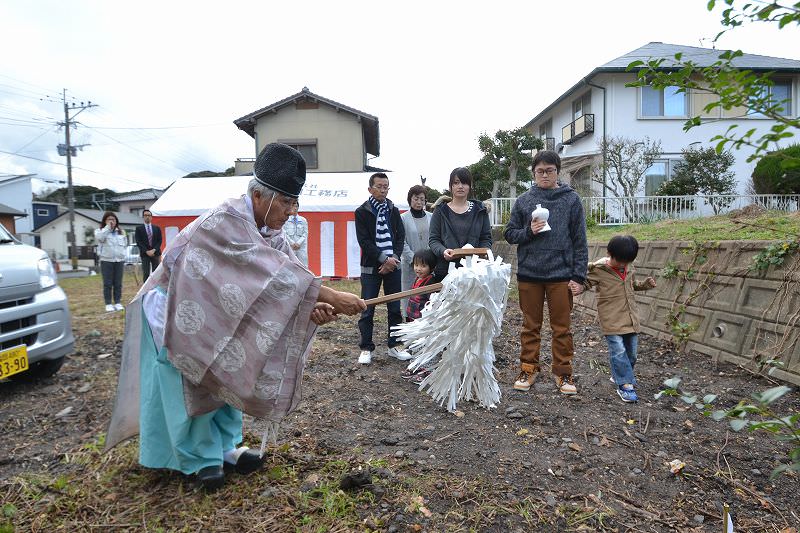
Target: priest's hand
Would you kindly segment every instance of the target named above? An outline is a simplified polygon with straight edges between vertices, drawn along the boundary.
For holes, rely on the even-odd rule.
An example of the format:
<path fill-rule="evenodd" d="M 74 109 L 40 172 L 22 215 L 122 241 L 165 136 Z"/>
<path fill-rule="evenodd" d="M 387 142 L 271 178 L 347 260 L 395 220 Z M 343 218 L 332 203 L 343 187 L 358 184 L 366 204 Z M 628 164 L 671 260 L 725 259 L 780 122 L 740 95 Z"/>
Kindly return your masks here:
<path fill-rule="evenodd" d="M 335 312 L 347 315 L 355 315 L 366 309 L 366 305 L 363 299 L 351 293 L 338 291 L 326 286 L 321 286 L 317 302 L 324 302 L 332 305 Z"/>
<path fill-rule="evenodd" d="M 332 305 L 318 301 L 311 315 L 311 319 L 317 326 L 322 325 L 337 319 L 337 316 Z"/>

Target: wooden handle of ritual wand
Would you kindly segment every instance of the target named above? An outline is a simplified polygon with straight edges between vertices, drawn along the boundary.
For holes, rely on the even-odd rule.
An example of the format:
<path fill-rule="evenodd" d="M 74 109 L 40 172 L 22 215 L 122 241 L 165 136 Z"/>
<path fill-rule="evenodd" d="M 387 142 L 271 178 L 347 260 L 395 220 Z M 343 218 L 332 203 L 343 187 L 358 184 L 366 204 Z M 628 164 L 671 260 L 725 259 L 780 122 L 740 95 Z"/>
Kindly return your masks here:
<path fill-rule="evenodd" d="M 421 294 L 426 294 L 438 291 L 442 289 L 442 282 L 433 284 L 409 290 L 365 300 L 366 305 L 369 306 L 392 302 L 408 297 Z"/>

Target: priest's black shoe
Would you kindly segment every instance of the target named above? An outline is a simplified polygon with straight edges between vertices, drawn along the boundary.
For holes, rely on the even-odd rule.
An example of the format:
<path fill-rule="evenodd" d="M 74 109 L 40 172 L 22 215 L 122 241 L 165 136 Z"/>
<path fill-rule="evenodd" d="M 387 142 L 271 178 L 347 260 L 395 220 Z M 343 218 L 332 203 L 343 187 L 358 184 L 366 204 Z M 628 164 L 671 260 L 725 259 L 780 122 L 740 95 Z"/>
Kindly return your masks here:
<path fill-rule="evenodd" d="M 234 471 L 239 474 L 249 474 L 261 468 L 264 463 L 264 458 L 260 456 L 258 452 L 248 449 L 240 454 L 235 465 L 227 462 L 224 463 L 225 471 Z"/>
<path fill-rule="evenodd" d="M 197 477 L 203 489 L 209 492 L 216 491 L 224 485 L 224 471 L 222 466 L 210 466 L 200 469 L 197 473 Z"/>

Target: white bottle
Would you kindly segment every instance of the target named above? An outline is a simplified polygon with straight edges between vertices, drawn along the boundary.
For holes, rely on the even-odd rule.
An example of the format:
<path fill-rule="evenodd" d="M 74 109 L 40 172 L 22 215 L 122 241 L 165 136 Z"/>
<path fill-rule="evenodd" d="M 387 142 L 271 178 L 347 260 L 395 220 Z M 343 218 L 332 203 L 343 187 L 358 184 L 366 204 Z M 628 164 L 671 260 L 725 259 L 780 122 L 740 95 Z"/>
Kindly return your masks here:
<path fill-rule="evenodd" d="M 549 216 L 549 211 L 547 208 L 543 208 L 540 204 L 536 204 L 536 209 L 532 213 L 532 219 L 537 219 L 546 222 L 544 226 L 539 232 L 539 233 L 552 230 L 548 222 Z"/>

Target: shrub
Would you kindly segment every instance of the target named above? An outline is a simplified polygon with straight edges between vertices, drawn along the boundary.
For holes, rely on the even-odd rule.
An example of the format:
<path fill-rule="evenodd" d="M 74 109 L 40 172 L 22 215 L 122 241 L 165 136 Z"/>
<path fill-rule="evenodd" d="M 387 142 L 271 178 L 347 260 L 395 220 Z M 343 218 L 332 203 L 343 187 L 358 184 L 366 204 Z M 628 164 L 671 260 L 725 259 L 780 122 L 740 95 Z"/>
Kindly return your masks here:
<path fill-rule="evenodd" d="M 800 158 L 800 145 L 793 145 L 784 149 L 773 152 L 763 157 L 755 166 L 752 176 L 755 191 L 759 194 L 800 194 L 800 168 L 793 164 Z"/>

